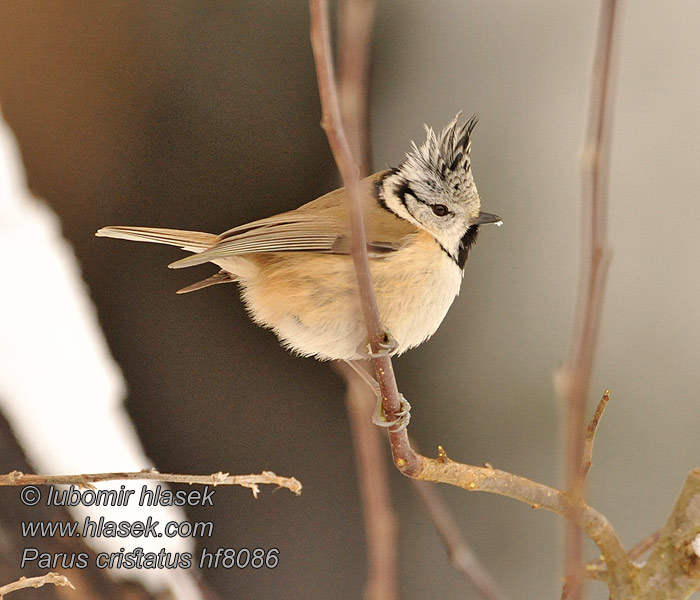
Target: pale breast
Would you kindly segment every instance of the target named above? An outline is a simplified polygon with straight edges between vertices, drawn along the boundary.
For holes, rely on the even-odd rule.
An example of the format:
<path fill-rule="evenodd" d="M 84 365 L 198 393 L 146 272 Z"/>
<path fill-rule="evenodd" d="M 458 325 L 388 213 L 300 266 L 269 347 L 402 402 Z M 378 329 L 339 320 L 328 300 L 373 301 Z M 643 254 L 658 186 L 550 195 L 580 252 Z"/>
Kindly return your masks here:
<path fill-rule="evenodd" d="M 416 243 L 376 263 L 372 270 L 382 322 L 395 338 L 398 344 L 397 355 L 419 345 L 432 336 L 438 328 L 459 292 L 462 280 L 462 271 L 429 234 L 421 233 Z"/>
<path fill-rule="evenodd" d="M 255 269 L 250 269 L 250 276 L 240 279 L 242 297 L 252 318 L 259 324 L 274 331 L 284 346 L 304 356 L 314 356 L 322 360 L 350 360 L 364 358 L 359 348 L 364 345 L 367 335 L 360 308 L 353 263 L 350 256 L 309 253 L 283 253 L 252 256 L 246 259 L 255 263 Z M 415 242 L 370 263 L 380 315 L 385 328 L 392 334 L 398 343 L 397 354 L 424 342 L 437 330 L 460 288 L 462 272 L 453 261 L 427 233 L 416 233 Z"/>

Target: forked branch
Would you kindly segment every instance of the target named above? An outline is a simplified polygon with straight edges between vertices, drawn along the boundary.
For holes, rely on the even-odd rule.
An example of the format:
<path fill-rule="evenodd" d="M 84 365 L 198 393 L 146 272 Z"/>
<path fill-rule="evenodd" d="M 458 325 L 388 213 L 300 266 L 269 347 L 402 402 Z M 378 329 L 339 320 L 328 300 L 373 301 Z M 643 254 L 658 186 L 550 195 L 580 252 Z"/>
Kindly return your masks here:
<path fill-rule="evenodd" d="M 427 458 L 414 451 L 405 430 L 389 432 L 394 463 L 404 475 L 420 480 L 445 483 L 471 491 L 483 491 L 510 497 L 538 508 L 543 508 L 567 517 L 590 536 L 599 548 L 607 568 L 601 575 L 609 586 L 611 599 L 657 599 L 669 597 L 685 598 L 694 590 L 700 589 L 696 548 L 700 531 L 700 470 L 692 471 L 689 476 L 652 556 L 643 569 L 632 564 L 613 528 L 604 516 L 589 506 L 581 495 L 562 491 L 507 472 L 487 467 L 478 467 L 451 461 L 440 446 L 437 459 Z M 356 269 L 362 308 L 372 351 L 376 353 L 384 336 L 380 321 L 370 275 L 358 182 L 358 173 L 343 129 L 333 69 L 327 0 L 310 0 L 311 14 L 311 37 L 318 79 L 323 114 L 322 123 L 350 198 L 353 261 Z M 382 393 L 384 413 L 392 421 L 401 404 L 390 358 L 385 355 L 372 360 Z M 587 470 L 583 465 L 585 435 L 582 424 L 580 435 L 582 440 L 575 467 L 577 476 Z M 663 596 L 664 590 L 657 590 L 660 581 L 671 590 L 677 590 L 683 595 Z M 591 289 L 598 290 L 601 284 L 600 275 L 596 275 Z M 605 253 L 597 252 L 595 260 L 605 265 Z M 599 418 L 595 417 L 591 429 L 593 433 Z M 587 335 L 587 346 L 592 348 L 591 337 Z M 591 331 L 597 331 L 597 322 L 593 322 Z M 606 0 L 604 9 L 615 1 Z M 593 247 L 599 247 L 597 237 Z"/>
<path fill-rule="evenodd" d="M 356 270 L 363 314 L 368 331 L 372 352 L 377 353 L 384 334 L 380 321 L 369 269 L 361 199 L 359 194 L 358 171 L 343 129 L 333 66 L 327 0 L 310 0 L 311 18 L 311 38 L 315 61 L 322 109 L 322 123 L 350 199 L 352 238 L 352 254 Z M 571 511 L 571 503 L 567 495 L 561 491 L 500 470 L 462 464 L 449 460 L 442 449 L 438 459 L 428 458 L 414 452 L 405 429 L 389 432 L 394 462 L 401 472 L 410 477 L 428 481 L 448 483 L 472 491 L 486 491 L 512 497 L 533 506 L 564 514 Z M 614 532 L 605 518 L 588 506 L 581 512 L 578 521 L 600 547 L 602 553 L 615 562 L 628 563 L 626 554 Z M 390 357 L 385 355 L 373 359 L 375 370 L 382 394 L 384 411 L 388 420 L 393 420 L 395 413 L 400 410 L 400 398 Z"/>
<path fill-rule="evenodd" d="M 567 361 L 556 377 L 557 387 L 565 402 L 565 425 L 567 487 L 576 498 L 583 502 L 587 469 L 581 470 L 585 450 L 584 427 L 588 394 L 600 323 L 605 285 L 611 254 L 607 239 L 607 182 L 611 116 L 612 78 L 617 0 L 603 0 L 601 4 L 595 55 L 592 70 L 591 91 L 588 114 L 588 130 L 582 158 L 582 244 L 577 301 L 573 332 Z M 581 532 L 573 519 L 568 520 L 565 532 L 565 572 L 571 600 L 579 600 L 582 595 L 583 542 Z"/>

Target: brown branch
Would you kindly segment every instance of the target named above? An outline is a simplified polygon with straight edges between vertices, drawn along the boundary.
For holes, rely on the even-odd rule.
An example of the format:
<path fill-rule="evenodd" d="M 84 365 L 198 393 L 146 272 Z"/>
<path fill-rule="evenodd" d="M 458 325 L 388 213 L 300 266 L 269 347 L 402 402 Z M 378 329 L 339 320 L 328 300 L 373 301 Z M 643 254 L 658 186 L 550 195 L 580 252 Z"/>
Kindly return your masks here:
<path fill-rule="evenodd" d="M 420 498 L 428 515 L 445 546 L 451 563 L 455 569 L 466 577 L 481 597 L 487 600 L 506 600 L 507 597 L 482 564 L 472 549 L 461 536 L 459 526 L 450 512 L 434 484 L 423 481 L 412 479 L 414 489 Z"/>
<path fill-rule="evenodd" d="M 416 479 L 446 483 L 472 491 L 486 491 L 512 497 L 533 506 L 572 516 L 577 524 L 584 529 L 599 547 L 611 569 L 609 584 L 624 589 L 630 577 L 629 561 L 613 529 L 604 517 L 586 505 L 574 506 L 569 495 L 555 489 L 506 472 L 462 464 L 449 460 L 442 449 L 438 459 L 430 459 L 416 453 L 411 446 L 405 429 L 401 431 L 389 431 L 394 463 L 403 474 Z M 327 2 L 323 0 L 310 0 L 311 20 L 311 38 L 315 61 L 323 116 L 321 121 L 350 199 L 352 238 L 352 254 L 357 276 L 362 309 L 371 349 L 375 354 L 384 336 L 380 321 L 370 275 L 356 167 L 343 129 L 335 84 L 331 52 Z M 390 357 L 386 355 L 372 359 L 382 395 L 384 414 L 392 421 L 400 406 L 400 398 Z"/>
<path fill-rule="evenodd" d="M 311 26 L 310 30 L 317 75 L 322 112 L 321 124 L 328 138 L 331 149 L 349 197 L 350 221 L 352 233 L 351 252 L 357 276 L 362 313 L 368 333 L 369 344 L 373 353 L 380 352 L 379 344 L 385 340 L 385 333 L 381 324 L 369 268 L 362 204 L 359 192 L 358 168 L 355 163 L 343 128 L 333 67 L 327 1 L 321 0 L 310 0 Z M 386 355 L 372 360 L 382 394 L 384 412 L 388 420 L 395 420 L 402 404 L 394 376 L 390 358 Z M 408 461 L 412 467 L 418 465 L 417 455 L 411 450 L 405 430 L 395 435 L 397 444 L 392 441 L 392 448 L 399 444 L 402 456 L 394 458 L 405 461 L 414 454 L 415 458 Z"/>
<path fill-rule="evenodd" d="M 196 484 L 217 486 L 222 485 L 238 485 L 251 489 L 256 499 L 259 493 L 259 485 L 269 484 L 288 489 L 297 495 L 301 494 L 302 486 L 296 478 L 278 476 L 270 471 L 264 471 L 260 474 L 242 475 L 230 475 L 226 473 L 220 472 L 209 475 L 189 475 L 161 473 L 153 469 L 134 472 L 123 472 L 71 475 L 48 475 L 26 474 L 19 471 L 14 471 L 6 475 L 0 475 L 0 486 L 45 485 L 72 484 L 84 487 L 93 487 L 92 483 L 107 481 L 144 480 L 160 481 L 170 483 Z"/>
<path fill-rule="evenodd" d="M 598 333 L 606 278 L 611 255 L 607 242 L 607 184 L 610 111 L 612 50 L 617 2 L 613 0 L 602 0 L 599 27 L 592 76 L 588 131 L 583 157 L 583 208 L 582 245 L 578 300 L 569 357 L 558 378 L 560 389 L 566 401 L 566 461 L 567 487 L 574 498 L 574 508 L 584 501 L 585 472 L 581 468 L 585 444 L 584 429 L 587 399 Z M 569 586 L 571 600 L 580 600 L 582 592 L 583 539 L 581 530 L 576 524 L 577 518 L 572 514 L 565 531 L 565 573 Z"/>
<path fill-rule="evenodd" d="M 567 493 L 491 467 L 477 467 L 451 461 L 440 446 L 437 460 L 415 453 L 409 442 L 406 430 L 389 432 L 395 465 L 404 474 L 415 479 L 446 483 L 471 491 L 483 491 L 503 495 L 568 517 L 576 527 L 586 532 L 599 548 L 607 568 L 601 576 L 608 584 L 611 599 L 685 597 L 700 588 L 700 557 L 697 552 L 700 536 L 700 469 L 691 472 L 650 558 L 641 570 L 631 562 L 609 522 L 585 502 L 581 482 L 585 480 L 582 464 L 584 454 L 589 456 L 599 415 L 594 416 L 588 435 L 583 430 L 583 417 L 578 433 L 570 437 L 569 451 L 571 484 Z M 600 76 L 592 97 L 598 100 L 590 114 L 600 116 L 591 129 L 595 132 L 586 154 L 593 188 L 591 196 L 591 242 L 590 265 L 582 270 L 581 300 L 579 306 L 578 332 L 574 335 L 570 360 L 559 379 L 573 409 L 585 401 L 600 317 L 603 285 L 610 254 L 605 244 L 605 215 L 600 173 L 608 166 L 600 159 L 606 135 L 606 103 L 616 0 L 604 0 L 597 63 L 603 65 L 593 70 Z M 375 352 L 383 335 L 371 282 L 357 178 L 357 171 L 343 130 L 334 79 L 327 10 L 325 0 L 311 0 L 311 34 L 323 112 L 323 125 L 351 201 L 352 253 L 357 274 L 363 313 L 368 331 L 371 349 Z M 390 358 L 383 356 L 373 360 L 382 395 L 384 412 L 393 419 L 400 400 Z M 569 571 L 572 593 L 581 595 L 581 572 Z M 579 551 L 573 543 L 567 555 L 567 565 L 575 563 Z M 584 450 L 586 436 L 589 440 L 588 449 Z"/>
<path fill-rule="evenodd" d="M 649 598 L 686 598 L 700 589 L 700 558 L 692 546 L 692 542 L 700 533 L 700 468 L 696 468 L 689 473 L 665 526 L 660 533 L 659 539 L 646 563 L 640 572 L 638 578 L 641 588 L 647 591 Z"/>
<path fill-rule="evenodd" d="M 0 587 L 0 600 L 7 594 L 21 589 L 42 587 L 47 584 L 51 584 L 57 586 L 67 586 L 74 590 L 76 589 L 66 577 L 53 572 L 50 572 L 45 575 L 31 578 L 22 577 L 18 580 L 9 584 L 4 585 Z"/>
<path fill-rule="evenodd" d="M 363 509 L 367 544 L 368 574 L 364 598 L 368 600 L 393 600 L 398 598 L 398 526 L 391 502 L 388 475 L 381 444 L 381 432 L 372 424 L 371 415 L 375 401 L 356 372 L 341 363 L 338 368 L 347 384 L 346 405 L 351 423 Z M 341 113 L 351 153 L 360 163 L 360 176 L 369 175 L 370 163 L 368 116 L 368 78 L 371 35 L 375 3 L 371 0 L 342 0 L 339 5 L 338 23 L 340 72 L 338 90 Z"/>
<path fill-rule="evenodd" d="M 648 550 L 653 547 L 653 551 L 644 566 L 631 565 L 632 584 L 631 593 L 626 596 L 611 594 L 611 598 L 630 598 L 650 600 L 660 600 L 668 598 L 685 599 L 700 590 L 700 556 L 692 544 L 700 534 L 700 469 L 694 469 L 689 473 L 663 530 L 656 532 L 644 539 L 632 548 L 628 554 L 630 561 L 636 561 Z M 604 561 L 597 561 L 586 566 L 586 575 L 595 579 L 608 580 L 609 568 Z"/>
<path fill-rule="evenodd" d="M 364 596 L 366 600 L 393 600 L 398 598 L 398 525 L 391 502 L 388 474 L 379 430 L 372 424 L 371 417 L 376 399 L 356 372 L 340 362 L 337 366 L 347 385 L 346 404 L 351 425 L 362 501 L 367 545 L 368 573 Z M 360 176 L 369 175 L 371 161 L 369 146 L 368 107 L 368 86 L 371 33 L 374 13 L 374 2 L 370 0 L 340 0 L 338 19 L 339 53 L 339 81 L 338 90 L 341 113 L 351 152 L 360 165 Z M 364 369 L 364 365 L 358 363 L 357 368 Z"/>
<path fill-rule="evenodd" d="M 374 0 L 340 0 L 339 5 L 338 34 L 339 77 L 338 84 L 339 100 L 343 122 L 353 157 L 357 160 L 362 177 L 371 173 L 371 157 L 368 121 L 369 114 L 368 87 L 370 60 L 370 45 L 375 6 Z"/>
<path fill-rule="evenodd" d="M 347 387 L 346 403 L 353 434 L 360 489 L 362 496 L 368 559 L 368 575 L 364 598 L 368 600 L 392 600 L 398 598 L 397 520 L 391 503 L 388 476 L 382 444 L 380 429 L 373 425 L 371 417 L 376 400 L 371 390 L 359 376 L 346 363 L 338 363 L 338 369 L 344 377 Z"/>
<path fill-rule="evenodd" d="M 661 532 L 658 531 L 651 534 L 639 542 L 628 551 L 628 557 L 630 561 L 635 562 L 646 552 L 656 544 L 660 537 Z M 585 576 L 595 579 L 604 580 L 607 569 L 605 562 L 600 559 L 587 563 L 585 570 Z"/>
<path fill-rule="evenodd" d="M 592 465 L 592 455 L 594 442 L 596 431 L 609 400 L 609 390 L 606 390 L 602 397 L 588 426 L 585 433 L 584 446 L 582 456 L 582 461 L 580 466 L 581 472 L 579 479 L 583 488 L 585 484 L 589 470 Z"/>

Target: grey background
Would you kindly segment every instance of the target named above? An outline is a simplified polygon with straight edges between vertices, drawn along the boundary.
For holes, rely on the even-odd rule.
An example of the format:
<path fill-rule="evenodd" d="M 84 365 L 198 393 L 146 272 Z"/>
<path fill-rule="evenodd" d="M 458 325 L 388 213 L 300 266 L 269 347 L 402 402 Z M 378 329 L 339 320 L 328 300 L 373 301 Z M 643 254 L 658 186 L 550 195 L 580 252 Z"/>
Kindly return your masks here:
<path fill-rule="evenodd" d="M 271 335 L 250 324 L 231 285 L 179 298 L 173 292 L 207 272 L 175 272 L 165 269 L 178 250 L 95 239 L 92 233 L 105 224 L 144 224 L 216 231 L 301 204 L 334 187 L 337 176 L 320 127 L 305 2 L 53 3 L 7 1 L 0 4 L 0 103 L 20 142 L 31 185 L 63 218 L 65 235 L 73 242 L 111 347 L 130 385 L 127 404 L 149 453 L 161 470 L 191 472 L 272 470 L 297 476 L 305 485 L 302 498 L 266 491 L 256 503 L 240 490 L 217 491 L 216 534 L 207 546 L 279 546 L 282 560 L 275 572 L 206 573 L 222 597 L 359 598 L 364 580 L 364 534 L 341 384 L 328 366 L 286 354 Z M 434 339 L 395 362 L 401 388 L 413 405 L 411 432 L 429 454 L 441 443 L 453 458 L 480 464 L 484 461 L 549 484 L 561 482 L 560 414 L 551 375 L 565 355 L 571 329 L 578 263 L 580 161 L 598 3 L 552 2 L 378 2 L 374 46 L 371 119 L 375 169 L 400 162 L 410 139 L 422 140 L 422 122 L 441 128 L 459 109 L 481 116 L 473 141 L 473 168 L 485 209 L 503 216 L 505 227 L 485 229 L 469 260 L 462 292 Z M 610 181 L 610 238 L 614 249 L 591 400 L 610 387 L 613 396 L 598 435 L 590 481 L 590 502 L 607 515 L 628 547 L 662 525 L 688 470 L 698 465 L 700 318 L 699 164 L 700 156 L 700 6 L 693 0 L 665 4 L 641 0 L 622 7 L 617 48 L 619 53 Z M 562 520 L 507 499 L 443 488 L 443 492 L 479 555 L 513 598 L 559 598 Z M 392 492 L 400 516 L 402 598 L 476 598 L 447 563 L 443 549 L 405 480 L 392 472 Z M 602 584 L 592 583 L 589 598 L 606 598 Z"/>

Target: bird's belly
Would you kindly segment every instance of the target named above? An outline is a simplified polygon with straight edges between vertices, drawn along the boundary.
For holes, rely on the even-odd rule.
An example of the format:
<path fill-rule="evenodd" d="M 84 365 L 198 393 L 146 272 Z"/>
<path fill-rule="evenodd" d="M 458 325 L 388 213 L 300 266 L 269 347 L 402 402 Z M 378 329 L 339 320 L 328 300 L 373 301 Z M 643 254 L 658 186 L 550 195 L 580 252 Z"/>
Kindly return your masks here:
<path fill-rule="evenodd" d="M 242 297 L 251 316 L 255 322 L 274 331 L 284 346 L 303 356 L 314 356 L 321 360 L 352 360 L 364 358 L 361 348 L 365 345 L 367 336 L 360 305 L 353 263 L 350 256 L 308 254 L 301 261 L 299 255 L 285 254 L 269 255 L 259 261 L 257 275 L 240 280 Z M 462 277 L 461 271 L 443 251 L 427 254 L 418 248 L 400 250 L 385 257 L 371 261 L 371 269 L 382 325 L 397 339 L 397 355 L 418 345 L 430 337 L 437 329 L 458 292 Z"/>

